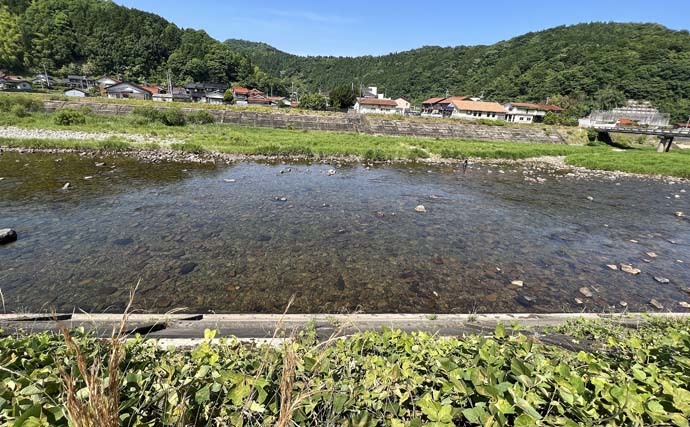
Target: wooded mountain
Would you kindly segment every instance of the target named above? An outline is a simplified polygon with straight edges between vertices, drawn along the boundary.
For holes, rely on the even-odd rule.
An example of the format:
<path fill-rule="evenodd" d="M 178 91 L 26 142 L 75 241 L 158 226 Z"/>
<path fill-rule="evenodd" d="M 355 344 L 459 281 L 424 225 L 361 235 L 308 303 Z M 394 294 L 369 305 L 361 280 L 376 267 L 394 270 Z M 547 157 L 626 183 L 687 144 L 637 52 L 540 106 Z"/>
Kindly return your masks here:
<path fill-rule="evenodd" d="M 291 78 L 313 90 L 330 88 L 341 84 L 352 85 L 377 86 L 391 96 L 406 96 L 418 101 L 431 96 L 442 96 L 447 92 L 458 95 L 473 95 L 499 101 L 509 100 L 542 101 L 549 99 L 566 107 L 578 106 L 584 115 L 589 108 L 616 106 L 626 99 L 650 100 L 665 110 L 672 113 L 677 120 L 687 120 L 690 111 L 690 34 L 686 31 L 674 31 L 657 24 L 592 23 L 560 27 L 528 34 L 488 46 L 437 47 L 433 46 L 381 56 L 343 57 L 305 57 L 288 54 L 265 44 L 230 39 L 224 43 L 234 50 L 248 55 L 250 59 L 270 75 Z"/>
<path fill-rule="evenodd" d="M 686 31 L 674 31 L 657 24 L 593 23 L 559 27 L 544 31 L 531 33 L 489 46 L 428 47 L 380 56 L 342 57 L 303 57 L 282 52 L 266 44 L 235 40 L 219 43 L 203 31 L 180 28 L 157 15 L 123 7 L 106 0 L 0 0 L 0 71 L 23 73 L 41 72 L 44 65 L 50 73 L 85 75 L 113 74 L 123 79 L 149 83 L 164 82 L 170 69 L 177 84 L 189 81 L 211 81 L 234 82 L 286 96 L 293 82 L 300 93 L 331 89 L 339 85 L 377 86 L 391 96 L 405 96 L 415 101 L 446 94 L 482 96 L 490 100 L 551 101 L 569 109 L 573 116 L 583 115 L 593 108 L 607 108 L 621 104 L 626 98 L 652 101 L 679 121 L 690 116 L 690 34 Z"/>
<path fill-rule="evenodd" d="M 253 86 L 267 86 L 273 83 L 269 77 L 252 64 L 245 55 L 235 52 L 203 31 L 180 28 L 157 15 L 127 8 L 105 0 L 0 0 L 0 70 L 21 73 L 42 72 L 44 65 L 50 74 L 98 75 L 109 74 L 128 80 L 153 83 L 167 81 L 167 71 L 171 70 L 176 82 L 195 81 L 240 82 Z"/>

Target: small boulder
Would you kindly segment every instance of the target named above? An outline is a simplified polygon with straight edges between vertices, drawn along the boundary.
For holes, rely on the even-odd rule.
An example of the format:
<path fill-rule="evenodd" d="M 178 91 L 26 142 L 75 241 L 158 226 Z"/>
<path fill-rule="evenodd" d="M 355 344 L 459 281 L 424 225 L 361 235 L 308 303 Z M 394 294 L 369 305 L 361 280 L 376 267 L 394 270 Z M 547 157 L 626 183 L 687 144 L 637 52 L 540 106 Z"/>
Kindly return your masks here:
<path fill-rule="evenodd" d="M 427 212 L 426 208 L 422 205 L 420 205 L 415 208 L 415 209 L 416 212 L 421 213 L 425 213 Z"/>
<path fill-rule="evenodd" d="M 617 271 L 619 270 L 619 267 L 616 265 L 607 265 L 608 268 L 612 270 Z"/>
<path fill-rule="evenodd" d="M 661 284 L 669 284 L 670 282 L 670 280 L 666 278 L 662 277 L 654 277 L 654 280 Z"/>
<path fill-rule="evenodd" d="M 524 282 L 519 280 L 516 280 L 511 282 L 511 285 L 519 287 L 523 287 L 524 286 Z"/>
<path fill-rule="evenodd" d="M 689 309 L 690 309 L 690 303 L 686 302 L 680 302 L 679 304 L 682 308 Z"/>
<path fill-rule="evenodd" d="M 647 254 L 649 257 L 650 258 L 654 259 L 658 257 L 658 255 L 656 253 L 652 252 L 648 252 Z"/>
<path fill-rule="evenodd" d="M 70 188 L 71 184 L 68 182 L 63 185 L 61 189 L 64 190 L 66 190 Z"/>
<path fill-rule="evenodd" d="M 521 295 L 516 298 L 517 302 L 524 307 L 528 308 L 533 306 L 536 302 L 536 298 L 522 295 Z"/>
<path fill-rule="evenodd" d="M 584 288 L 580 288 L 579 292 L 585 297 L 588 298 L 592 298 L 593 295 L 590 289 L 586 287 L 582 287 Z"/>
<path fill-rule="evenodd" d="M 664 308 L 664 307 L 660 302 L 655 299 L 652 299 L 649 304 L 653 307 L 658 310 L 663 310 Z"/>
<path fill-rule="evenodd" d="M 628 303 L 624 301 L 621 301 L 619 304 L 621 307 L 626 308 L 628 307 Z"/>
<path fill-rule="evenodd" d="M 679 211 L 675 213 L 676 217 L 680 218 L 684 218 L 685 216 L 685 214 L 684 213 Z"/>
<path fill-rule="evenodd" d="M 575 301 L 577 305 L 584 305 L 584 301 L 580 300 L 582 299 L 576 298 L 575 297 Z"/>
<path fill-rule="evenodd" d="M 622 263 L 620 267 L 623 272 L 633 275 L 639 275 L 642 271 L 636 268 L 631 265 L 623 264 Z"/>
<path fill-rule="evenodd" d="M 335 169 L 331 169 L 327 171 L 327 175 L 329 176 L 333 176 L 336 175 L 337 171 Z"/>
<path fill-rule="evenodd" d="M 0 229 L 0 245 L 3 245 L 14 242 L 16 241 L 18 237 L 16 231 L 8 228 L 6 229 Z"/>

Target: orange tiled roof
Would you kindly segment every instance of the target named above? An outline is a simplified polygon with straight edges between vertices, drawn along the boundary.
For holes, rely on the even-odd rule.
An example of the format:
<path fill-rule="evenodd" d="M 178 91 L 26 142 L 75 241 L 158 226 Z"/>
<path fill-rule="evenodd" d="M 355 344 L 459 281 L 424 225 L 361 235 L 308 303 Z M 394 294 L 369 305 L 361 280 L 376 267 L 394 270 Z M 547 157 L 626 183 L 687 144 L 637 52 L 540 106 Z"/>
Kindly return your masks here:
<path fill-rule="evenodd" d="M 387 99 L 367 98 L 359 98 L 358 101 L 360 105 L 371 105 L 380 106 L 393 107 L 397 107 L 397 103 L 395 101 Z"/>
<path fill-rule="evenodd" d="M 499 104 L 495 102 L 471 101 L 458 100 L 454 100 L 451 102 L 455 107 L 456 109 L 464 111 L 490 112 L 495 113 L 506 113 L 505 108 Z"/>

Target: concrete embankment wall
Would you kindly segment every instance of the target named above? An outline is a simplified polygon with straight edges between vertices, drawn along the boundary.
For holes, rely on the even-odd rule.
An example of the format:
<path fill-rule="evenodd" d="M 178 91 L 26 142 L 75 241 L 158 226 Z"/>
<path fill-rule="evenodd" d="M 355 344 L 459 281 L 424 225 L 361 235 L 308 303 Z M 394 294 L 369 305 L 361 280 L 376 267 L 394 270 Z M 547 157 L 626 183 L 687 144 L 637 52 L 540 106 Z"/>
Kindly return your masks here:
<path fill-rule="evenodd" d="M 286 113 L 279 110 L 272 112 L 263 112 L 235 109 L 202 109 L 213 115 L 217 122 L 241 126 L 304 130 L 315 130 L 359 133 L 377 135 L 467 139 L 474 140 L 555 143 L 563 144 L 567 142 L 559 132 L 538 126 L 528 127 L 493 126 L 476 124 L 436 122 L 432 119 L 426 120 L 398 120 L 337 113 L 323 115 L 303 113 Z M 65 108 L 77 108 L 87 107 L 97 114 L 114 115 L 123 115 L 131 113 L 135 107 L 125 104 L 61 101 L 46 101 L 44 105 L 47 112 Z M 185 112 L 193 112 L 201 110 L 194 108 L 180 108 Z M 162 106 L 154 108 L 163 109 L 168 107 Z"/>

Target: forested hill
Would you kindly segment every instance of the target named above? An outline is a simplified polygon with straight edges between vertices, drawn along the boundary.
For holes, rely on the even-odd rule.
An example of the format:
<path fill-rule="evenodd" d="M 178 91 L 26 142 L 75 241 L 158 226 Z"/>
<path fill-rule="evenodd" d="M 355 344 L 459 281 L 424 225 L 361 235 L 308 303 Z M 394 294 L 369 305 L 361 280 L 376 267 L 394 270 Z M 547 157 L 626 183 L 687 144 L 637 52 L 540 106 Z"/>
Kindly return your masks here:
<path fill-rule="evenodd" d="M 620 99 L 629 98 L 651 100 L 678 118 L 690 114 L 690 34 L 686 31 L 674 31 L 655 24 L 593 23 L 559 27 L 540 32 L 531 33 L 489 46 L 459 47 L 428 47 L 376 57 L 305 57 L 287 54 L 262 43 L 254 43 L 238 40 L 229 40 L 225 43 L 235 51 L 244 53 L 270 75 L 292 78 L 312 89 L 326 89 L 339 84 L 375 85 L 391 96 L 404 95 L 417 100 L 446 93 L 481 95 L 488 99 L 542 101 L 547 98 L 560 103 L 581 105 L 583 109 L 620 103 Z"/>
<path fill-rule="evenodd" d="M 152 83 L 166 81 L 167 70 L 171 70 L 175 81 L 207 81 L 240 82 L 250 85 L 265 86 L 273 83 L 243 56 L 201 31 L 180 28 L 157 15 L 123 7 L 107 0 L 0 0 L 0 70 L 21 73 L 40 72 L 45 66 L 51 75 L 95 75 L 110 74 L 129 80 Z"/>

